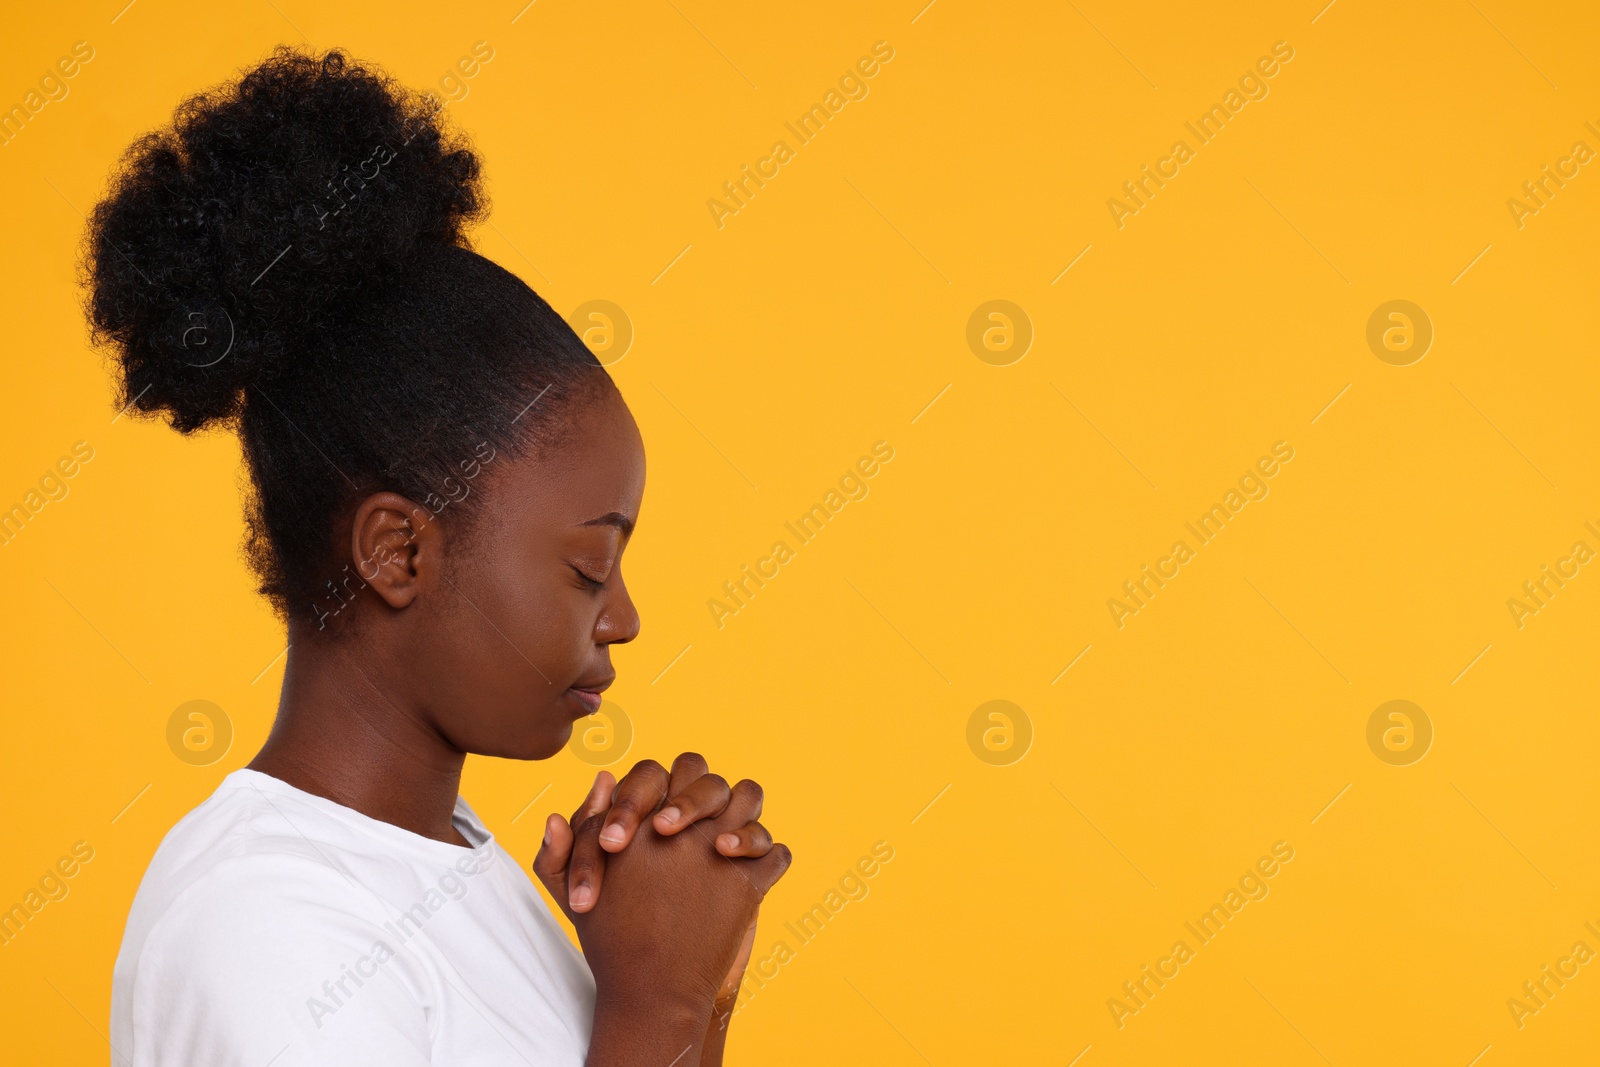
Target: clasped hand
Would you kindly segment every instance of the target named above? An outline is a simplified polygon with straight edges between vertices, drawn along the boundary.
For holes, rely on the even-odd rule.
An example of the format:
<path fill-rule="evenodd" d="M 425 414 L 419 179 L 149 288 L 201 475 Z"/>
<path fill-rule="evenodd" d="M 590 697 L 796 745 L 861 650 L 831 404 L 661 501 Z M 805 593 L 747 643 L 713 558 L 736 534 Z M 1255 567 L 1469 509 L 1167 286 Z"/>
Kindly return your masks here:
<path fill-rule="evenodd" d="M 619 782 L 603 770 L 570 820 L 552 813 L 532 869 L 576 928 L 601 996 L 627 996 L 629 990 L 669 991 L 689 1004 L 709 1004 L 720 1014 L 734 1001 L 751 953 L 760 901 L 790 864 L 792 854 L 759 823 L 764 793 L 755 781 L 742 780 L 732 787 L 696 753 L 684 753 L 674 760 L 670 773 L 654 760 L 639 761 Z"/>

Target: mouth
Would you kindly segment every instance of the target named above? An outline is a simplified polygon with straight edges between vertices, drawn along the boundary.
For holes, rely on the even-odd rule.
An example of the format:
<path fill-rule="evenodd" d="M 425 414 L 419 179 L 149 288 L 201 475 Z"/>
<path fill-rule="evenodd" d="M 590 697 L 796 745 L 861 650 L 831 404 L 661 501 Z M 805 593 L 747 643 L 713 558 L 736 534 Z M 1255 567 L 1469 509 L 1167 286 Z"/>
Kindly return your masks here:
<path fill-rule="evenodd" d="M 566 691 L 580 710 L 580 716 L 593 715 L 601 706 L 603 692 L 614 682 L 615 674 L 595 682 L 584 682 L 572 686 Z"/>

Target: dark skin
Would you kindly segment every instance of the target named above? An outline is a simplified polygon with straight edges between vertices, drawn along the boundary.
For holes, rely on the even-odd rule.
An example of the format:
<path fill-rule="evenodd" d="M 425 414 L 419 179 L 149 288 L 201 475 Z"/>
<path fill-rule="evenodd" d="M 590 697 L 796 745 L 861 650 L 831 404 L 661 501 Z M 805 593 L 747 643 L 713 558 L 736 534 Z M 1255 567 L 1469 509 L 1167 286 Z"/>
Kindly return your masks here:
<path fill-rule="evenodd" d="M 301 619 L 293 623 L 279 712 L 268 740 L 249 767 L 428 838 L 468 847 L 452 820 L 466 753 L 530 760 L 554 757 L 566 744 L 576 721 L 593 712 L 614 675 L 609 650 L 636 637 L 641 622 L 621 576 L 621 559 L 639 513 L 646 475 L 642 439 L 620 395 L 606 379 L 580 400 L 560 445 L 542 454 L 498 455 L 471 484 L 477 494 L 470 530 L 395 493 L 379 492 L 360 501 L 337 537 L 365 584 L 328 633 Z M 759 900 L 787 867 L 790 853 L 760 825 L 761 787 L 746 780 L 731 787 L 696 754 L 684 753 L 668 769 L 646 759 L 617 781 L 604 770 L 571 820 L 550 815 L 534 871 L 577 929 L 598 988 L 589 1064 L 720 1063 L 727 1018 L 750 954 Z"/>

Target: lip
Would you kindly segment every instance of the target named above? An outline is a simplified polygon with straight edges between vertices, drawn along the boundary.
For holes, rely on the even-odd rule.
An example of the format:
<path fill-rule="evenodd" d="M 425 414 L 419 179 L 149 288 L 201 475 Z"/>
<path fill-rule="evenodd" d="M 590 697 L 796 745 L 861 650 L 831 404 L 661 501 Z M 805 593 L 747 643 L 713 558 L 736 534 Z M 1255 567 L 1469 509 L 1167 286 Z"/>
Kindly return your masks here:
<path fill-rule="evenodd" d="M 601 706 L 603 692 L 614 682 L 615 674 L 593 683 L 574 684 L 567 691 L 582 710 L 582 715 L 593 715 Z"/>

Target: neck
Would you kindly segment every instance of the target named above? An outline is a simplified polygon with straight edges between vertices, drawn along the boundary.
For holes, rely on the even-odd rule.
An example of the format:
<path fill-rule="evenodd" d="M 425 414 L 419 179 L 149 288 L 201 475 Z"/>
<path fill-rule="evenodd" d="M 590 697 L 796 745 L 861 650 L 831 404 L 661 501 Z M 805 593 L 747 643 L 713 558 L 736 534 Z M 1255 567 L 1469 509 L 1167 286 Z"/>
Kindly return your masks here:
<path fill-rule="evenodd" d="M 406 694 L 390 691 L 395 673 L 370 654 L 373 648 L 358 641 L 325 640 L 298 633 L 291 638 L 278 714 L 269 737 L 248 767 L 309 792 L 425 837 L 457 844 L 468 844 L 452 823 L 465 754 L 444 738 L 408 700 Z"/>

